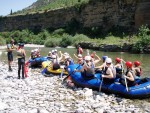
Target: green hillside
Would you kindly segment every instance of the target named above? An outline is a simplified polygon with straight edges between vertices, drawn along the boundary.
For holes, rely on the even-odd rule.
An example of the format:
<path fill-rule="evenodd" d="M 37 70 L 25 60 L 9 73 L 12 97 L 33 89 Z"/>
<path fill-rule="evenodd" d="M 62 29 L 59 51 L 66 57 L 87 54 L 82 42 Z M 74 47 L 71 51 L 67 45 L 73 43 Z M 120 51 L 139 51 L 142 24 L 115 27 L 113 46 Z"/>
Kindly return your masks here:
<path fill-rule="evenodd" d="M 88 3 L 90 1 L 88 0 L 36 0 L 38 1 L 34 3 L 30 6 L 20 11 L 14 12 L 13 15 L 24 14 L 36 12 L 46 11 L 49 10 L 53 10 L 61 8 L 65 8 L 77 5 L 78 6 L 82 4 Z"/>

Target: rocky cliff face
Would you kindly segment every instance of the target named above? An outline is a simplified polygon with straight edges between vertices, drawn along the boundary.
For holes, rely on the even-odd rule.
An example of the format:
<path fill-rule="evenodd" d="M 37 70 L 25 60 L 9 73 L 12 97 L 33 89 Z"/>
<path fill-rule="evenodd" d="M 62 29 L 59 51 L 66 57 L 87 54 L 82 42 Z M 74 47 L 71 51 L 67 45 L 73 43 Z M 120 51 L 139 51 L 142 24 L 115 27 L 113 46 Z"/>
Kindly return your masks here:
<path fill-rule="evenodd" d="M 130 30 L 134 29 L 135 27 L 139 27 L 141 24 L 146 23 L 150 25 L 150 11 L 148 10 L 150 5 L 149 6 L 150 2 L 149 0 L 143 0 L 139 2 L 135 0 L 108 0 L 106 1 L 102 0 L 100 1 L 96 0 L 92 0 L 87 4 L 85 5 L 78 8 L 79 7 L 73 7 L 65 9 L 59 9 L 51 11 L 46 11 L 42 13 L 28 14 L 26 15 L 12 16 L 1 18 L 0 19 L 0 31 L 9 31 L 19 29 L 19 30 L 28 28 L 29 29 L 34 30 L 36 29 L 55 28 L 65 27 L 68 23 L 74 19 L 83 25 L 83 27 L 100 27 L 104 29 L 104 30 L 108 30 L 114 26 L 121 26 Z"/>
<path fill-rule="evenodd" d="M 145 25 L 145 24 L 149 25 L 150 28 L 150 0 L 142 0 L 137 4 L 137 8 L 135 14 L 135 27 L 137 28 L 141 26 L 142 24 Z"/>

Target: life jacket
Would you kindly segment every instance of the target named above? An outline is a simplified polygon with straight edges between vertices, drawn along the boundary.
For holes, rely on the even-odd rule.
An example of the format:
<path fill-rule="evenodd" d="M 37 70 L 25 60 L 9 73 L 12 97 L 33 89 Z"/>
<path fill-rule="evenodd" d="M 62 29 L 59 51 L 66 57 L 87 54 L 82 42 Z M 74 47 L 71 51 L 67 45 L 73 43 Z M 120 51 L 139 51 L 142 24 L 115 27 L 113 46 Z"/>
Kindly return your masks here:
<path fill-rule="evenodd" d="M 87 79 L 91 79 L 94 78 L 95 70 L 94 71 L 94 66 L 93 62 L 91 66 L 86 65 L 88 64 L 86 62 L 85 64 L 87 68 L 87 70 L 83 69 L 85 70 L 81 73 L 83 77 L 83 78 Z"/>
<path fill-rule="evenodd" d="M 77 52 L 78 54 L 82 54 L 83 53 L 83 49 L 80 47 L 79 47 Z"/>
<path fill-rule="evenodd" d="M 123 71 L 122 66 L 121 64 L 121 68 L 116 67 L 116 74 L 118 74 L 122 75 Z"/>
<path fill-rule="evenodd" d="M 15 46 L 11 44 L 7 44 L 7 49 L 10 49 L 8 48 L 13 49 L 15 48 Z M 8 53 L 12 53 L 12 51 L 8 51 Z"/>
<path fill-rule="evenodd" d="M 108 67 L 111 69 L 113 74 L 113 78 L 116 78 L 116 68 L 113 66 Z M 105 67 L 104 68 L 103 66 L 102 71 L 104 75 L 109 75 L 106 73 L 108 68 L 107 66 Z"/>
<path fill-rule="evenodd" d="M 65 64 L 67 67 L 67 62 L 69 62 L 69 65 L 74 65 L 74 61 L 71 59 L 67 59 L 65 60 Z"/>
<path fill-rule="evenodd" d="M 139 73 L 136 69 L 136 76 L 140 77 L 142 74 L 142 69 L 140 67 L 140 71 Z"/>
<path fill-rule="evenodd" d="M 17 57 L 20 58 L 24 58 L 25 57 L 23 53 L 22 52 L 23 49 L 21 47 L 18 51 L 17 49 Z"/>
<path fill-rule="evenodd" d="M 128 86 L 132 86 L 135 85 L 135 78 L 134 81 L 131 81 L 128 79 L 126 79 Z M 127 75 L 130 71 L 131 72 L 133 77 L 134 75 L 132 70 L 127 70 L 125 74 L 127 77 Z"/>

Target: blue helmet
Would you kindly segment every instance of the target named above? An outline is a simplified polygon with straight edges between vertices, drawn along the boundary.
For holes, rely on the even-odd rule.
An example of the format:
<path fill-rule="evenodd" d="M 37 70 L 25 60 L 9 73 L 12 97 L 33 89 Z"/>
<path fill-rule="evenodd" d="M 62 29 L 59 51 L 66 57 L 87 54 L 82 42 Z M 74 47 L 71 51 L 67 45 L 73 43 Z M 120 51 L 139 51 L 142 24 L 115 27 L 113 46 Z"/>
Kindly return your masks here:
<path fill-rule="evenodd" d="M 105 59 L 109 57 L 107 56 L 102 56 L 103 61 L 107 60 Z"/>

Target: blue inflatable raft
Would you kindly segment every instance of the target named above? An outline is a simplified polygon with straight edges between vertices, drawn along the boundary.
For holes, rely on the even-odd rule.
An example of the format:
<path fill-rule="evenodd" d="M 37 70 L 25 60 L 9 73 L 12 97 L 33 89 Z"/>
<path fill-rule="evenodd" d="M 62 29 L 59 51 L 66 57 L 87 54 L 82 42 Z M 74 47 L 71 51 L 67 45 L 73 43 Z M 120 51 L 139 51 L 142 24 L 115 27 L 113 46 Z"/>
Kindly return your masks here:
<path fill-rule="evenodd" d="M 29 60 L 30 66 L 33 67 L 41 67 L 42 66 L 42 62 L 47 61 L 49 59 L 46 57 L 36 57 L 38 58 L 30 59 Z"/>
<path fill-rule="evenodd" d="M 101 79 L 101 75 L 100 73 L 96 73 L 94 79 L 87 80 L 83 78 L 80 72 L 74 72 L 74 69 L 79 69 L 83 66 L 80 66 L 77 64 L 73 65 L 68 66 L 68 72 L 70 75 L 72 79 L 72 80 L 77 86 L 82 87 L 87 87 L 92 89 L 99 90 L 100 84 L 101 86 L 101 91 L 109 93 L 111 93 L 119 95 L 123 97 L 130 98 L 145 98 L 150 97 L 150 79 L 146 78 L 142 80 L 138 80 L 138 83 L 140 83 L 136 86 L 128 87 L 129 90 L 127 92 L 126 86 L 125 86 L 118 82 L 115 82 L 111 84 L 104 84 Z M 102 81 L 102 86 L 101 84 Z"/>

